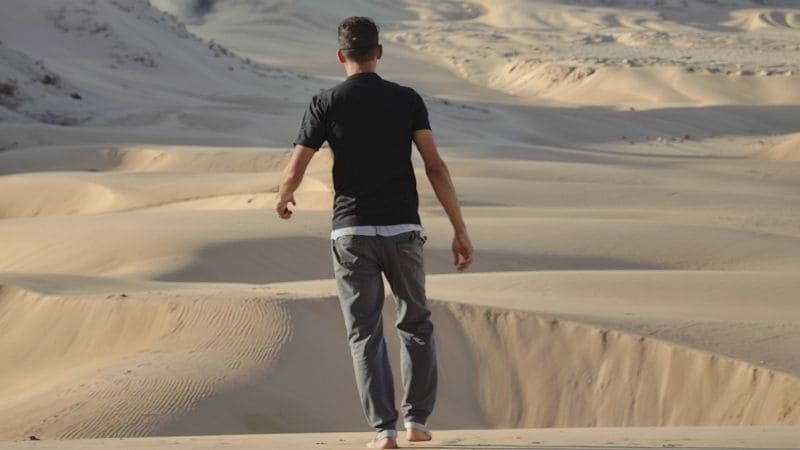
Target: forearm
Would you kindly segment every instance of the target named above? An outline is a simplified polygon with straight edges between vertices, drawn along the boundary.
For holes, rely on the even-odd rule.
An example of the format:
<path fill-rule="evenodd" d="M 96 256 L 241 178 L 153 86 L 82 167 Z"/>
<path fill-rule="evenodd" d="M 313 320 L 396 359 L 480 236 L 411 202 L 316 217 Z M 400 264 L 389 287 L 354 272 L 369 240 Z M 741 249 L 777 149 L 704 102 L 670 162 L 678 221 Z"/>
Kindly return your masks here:
<path fill-rule="evenodd" d="M 463 219 L 459 203 L 453 183 L 446 165 L 443 164 L 439 167 L 425 171 L 428 177 L 437 198 L 443 207 L 456 233 L 466 233 L 466 226 Z"/>
<path fill-rule="evenodd" d="M 279 200 L 286 202 L 290 200 L 302 181 L 304 175 L 300 174 L 299 175 L 289 171 L 284 171 L 279 188 Z"/>

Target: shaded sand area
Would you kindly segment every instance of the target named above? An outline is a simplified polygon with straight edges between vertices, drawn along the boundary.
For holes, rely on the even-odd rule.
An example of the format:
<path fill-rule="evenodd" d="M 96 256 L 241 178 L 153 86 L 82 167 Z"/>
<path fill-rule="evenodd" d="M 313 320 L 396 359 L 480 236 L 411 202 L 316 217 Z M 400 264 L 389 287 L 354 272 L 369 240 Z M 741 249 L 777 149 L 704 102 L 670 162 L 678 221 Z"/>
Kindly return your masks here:
<path fill-rule="evenodd" d="M 219 1 L 203 12 L 172 1 L 7 0 L 0 17 L 0 248 L 0 448 L 182 447 L 361 448 L 369 434 L 242 436 L 219 435 L 364 431 L 330 262 L 331 153 L 325 148 L 312 160 L 292 221 L 277 220 L 271 206 L 294 134 L 310 95 L 342 78 L 333 56 L 335 25 L 344 15 L 369 13 L 383 25 L 386 48 L 383 75 L 418 88 L 429 106 L 434 132 L 451 169 L 478 254 L 470 273 L 452 274 L 449 225 L 416 159 L 425 233 L 428 284 L 441 360 L 441 391 L 431 426 L 442 431 L 431 448 L 796 448 L 800 442 L 800 146 L 800 34 L 797 5 L 789 1 L 423 1 L 343 0 L 279 2 Z M 123 438 L 115 441 L 56 441 L 57 439 Z M 396 336 L 389 332 L 390 350 L 396 356 Z M 146 440 L 129 437 L 200 436 Z M 395 315 L 389 295 L 387 325 Z M 18 443 L 32 434 L 44 441 Z"/>

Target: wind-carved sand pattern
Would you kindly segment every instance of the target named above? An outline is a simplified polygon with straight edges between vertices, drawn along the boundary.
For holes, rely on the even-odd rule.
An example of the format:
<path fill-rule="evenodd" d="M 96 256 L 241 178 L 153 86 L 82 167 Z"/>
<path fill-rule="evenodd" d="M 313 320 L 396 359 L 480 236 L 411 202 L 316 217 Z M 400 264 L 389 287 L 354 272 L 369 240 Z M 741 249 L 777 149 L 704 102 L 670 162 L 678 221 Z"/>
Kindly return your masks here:
<path fill-rule="evenodd" d="M 1 359 L 10 363 L 3 369 L 2 436 L 43 435 L 61 438 L 140 436 L 159 434 L 170 422 L 191 410 L 195 404 L 247 374 L 266 370 L 274 363 L 280 348 L 291 336 L 292 330 L 284 307 L 274 299 L 253 297 L 231 300 L 222 295 L 175 293 L 126 294 L 59 296 L 41 294 L 3 286 L 0 299 L 0 320 L 7 337 L 16 345 L 0 347 Z M 38 338 L 23 340 L 18 338 L 34 330 L 40 330 Z"/>
<path fill-rule="evenodd" d="M 471 272 L 453 275 L 449 223 L 415 159 L 426 242 L 426 266 L 441 365 L 441 389 L 431 425 L 444 446 L 605 446 L 752 446 L 792 448 L 800 422 L 800 308 L 796 305 L 800 284 L 800 113 L 798 4 L 787 0 L 508 0 L 440 1 L 338 0 L 285 2 L 238 0 L 207 2 L 201 12 L 170 0 L 5 0 L 0 12 L 0 440 L 44 439 L 0 446 L 126 446 L 133 440 L 59 442 L 55 439 L 170 436 L 169 440 L 135 441 L 135 445 L 233 447 L 253 437 L 253 447 L 362 448 L 367 431 L 358 402 L 331 266 L 329 227 L 333 196 L 331 151 L 325 147 L 311 160 L 291 222 L 274 218 L 273 199 L 308 98 L 342 78 L 333 56 L 336 23 L 347 14 L 373 14 L 382 26 L 386 56 L 380 65 L 383 76 L 418 89 L 428 105 L 433 127 L 457 187 L 478 254 Z M 387 294 L 386 326 L 390 354 L 398 361 L 392 296 Z M 214 435 L 337 432 L 284 437 Z M 526 431 L 522 427 L 594 427 Z M 637 428 L 705 425 L 711 428 Z"/>

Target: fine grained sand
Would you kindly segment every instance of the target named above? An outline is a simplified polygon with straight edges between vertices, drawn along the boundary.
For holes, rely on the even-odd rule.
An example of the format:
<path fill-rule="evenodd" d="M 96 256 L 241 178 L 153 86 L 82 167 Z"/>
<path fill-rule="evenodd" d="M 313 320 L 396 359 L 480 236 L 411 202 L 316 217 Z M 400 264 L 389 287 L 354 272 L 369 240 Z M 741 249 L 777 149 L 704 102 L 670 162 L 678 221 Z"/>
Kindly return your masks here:
<path fill-rule="evenodd" d="M 712 427 L 443 432 L 437 445 L 796 447 L 800 433 L 800 305 L 800 77 L 800 9 L 790 1 L 458 1 L 300 0 L 295 2 L 226 0 L 201 17 L 172 0 L 110 2 L 10 0 L 0 6 L 0 25 L 0 85 L 0 133 L 0 440 L 274 433 L 364 431 L 330 264 L 331 153 L 325 148 L 311 162 L 292 221 L 278 221 L 271 210 L 278 179 L 309 96 L 343 78 L 333 57 L 335 24 L 347 14 L 371 14 L 381 23 L 387 53 L 379 68 L 385 77 L 415 86 L 427 100 L 435 133 L 453 174 L 478 254 L 471 272 L 453 275 L 449 251 L 451 231 L 417 161 L 431 303 L 436 321 L 442 382 L 433 428 L 483 430 L 504 428 L 702 426 Z M 367 434 L 182 438 L 114 441 L 123 448 L 175 445 L 298 448 L 328 444 L 362 446 Z M 108 440 L 67 443 L 6 443 L 12 448 L 111 445 Z M 389 332 L 390 349 L 396 357 L 396 337 Z M 390 295 L 386 321 L 394 320 Z M 790 427 L 718 428 L 749 425 Z"/>
<path fill-rule="evenodd" d="M 792 427 L 686 427 L 664 428 L 631 427 L 621 428 L 526 429 L 506 430 L 465 430 L 437 432 L 435 441 L 429 443 L 407 444 L 401 440 L 400 444 L 410 448 L 473 448 L 506 449 L 510 448 L 579 450 L 588 448 L 611 449 L 635 448 L 646 449 L 680 448 L 689 450 L 700 449 L 759 449 L 796 448 L 796 429 Z M 364 440 L 371 438 L 368 433 L 303 433 L 298 434 L 242 435 L 132 438 L 25 442 L 4 443 L 3 448 L 14 449 L 50 449 L 77 450 L 101 448 L 106 449 L 202 449 L 233 448 L 244 450 L 255 450 L 265 448 L 287 450 L 333 447 L 344 450 L 364 449 Z"/>

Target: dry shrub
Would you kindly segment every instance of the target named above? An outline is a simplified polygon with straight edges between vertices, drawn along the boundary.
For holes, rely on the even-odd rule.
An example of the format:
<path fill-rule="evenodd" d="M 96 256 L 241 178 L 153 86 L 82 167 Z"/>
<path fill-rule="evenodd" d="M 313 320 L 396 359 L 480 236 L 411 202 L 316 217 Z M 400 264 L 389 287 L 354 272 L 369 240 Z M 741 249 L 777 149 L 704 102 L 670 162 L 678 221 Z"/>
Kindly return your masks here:
<path fill-rule="evenodd" d="M 17 92 L 17 88 L 16 84 L 12 81 L 0 83 L 0 105 L 7 106 L 5 107 L 13 108 L 16 102 L 12 101 L 15 97 Z"/>
<path fill-rule="evenodd" d="M 41 83 L 45 85 L 50 85 L 57 86 L 59 85 L 61 80 L 59 76 L 54 74 L 45 74 L 40 80 Z"/>

